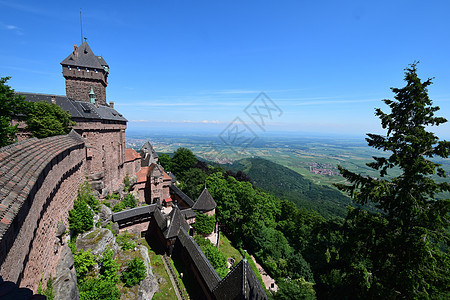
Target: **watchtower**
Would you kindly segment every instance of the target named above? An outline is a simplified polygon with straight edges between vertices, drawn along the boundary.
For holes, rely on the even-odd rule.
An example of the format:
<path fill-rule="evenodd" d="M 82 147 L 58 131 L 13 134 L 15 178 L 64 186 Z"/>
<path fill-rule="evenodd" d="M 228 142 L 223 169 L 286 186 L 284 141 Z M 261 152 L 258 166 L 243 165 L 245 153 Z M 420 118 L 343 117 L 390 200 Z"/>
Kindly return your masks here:
<path fill-rule="evenodd" d="M 74 46 L 74 51 L 65 59 L 61 63 L 63 70 L 63 75 L 66 81 L 66 96 L 75 100 L 90 102 L 94 98 L 95 103 L 101 105 L 106 105 L 106 93 L 107 79 L 109 72 L 109 66 L 101 56 L 96 56 L 85 40 L 78 48 L 76 44 Z"/>

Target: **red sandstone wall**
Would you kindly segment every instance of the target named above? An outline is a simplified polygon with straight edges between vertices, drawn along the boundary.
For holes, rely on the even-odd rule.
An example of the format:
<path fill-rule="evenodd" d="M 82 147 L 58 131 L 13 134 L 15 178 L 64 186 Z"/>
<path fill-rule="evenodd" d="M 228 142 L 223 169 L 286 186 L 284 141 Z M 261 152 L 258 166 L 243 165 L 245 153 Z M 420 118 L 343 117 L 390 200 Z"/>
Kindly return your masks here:
<path fill-rule="evenodd" d="M 66 96 L 75 100 L 89 102 L 89 94 L 92 86 L 94 91 L 96 99 L 96 103 L 102 105 L 106 105 L 106 86 L 103 82 L 90 79 L 86 78 L 85 79 L 79 78 L 74 79 L 70 78 L 66 78 Z M 94 72 L 88 72 L 92 74 Z"/>
<path fill-rule="evenodd" d="M 74 129 L 82 135 L 86 142 L 86 150 L 88 154 L 86 162 L 86 171 L 87 175 L 104 172 L 104 182 L 107 192 L 111 192 L 117 188 L 121 184 L 126 173 L 124 168 L 125 156 L 125 124 L 108 124 L 100 122 L 78 122 Z"/>
<path fill-rule="evenodd" d="M 84 179 L 84 167 L 85 151 L 82 147 L 68 151 L 55 157 L 49 162 L 47 170 L 49 170 L 47 174 L 43 170 L 44 178 L 42 183 L 34 195 L 30 209 L 20 230 L 5 260 L 0 268 L 0 273 L 4 279 L 16 282 L 21 286 L 29 288 L 36 292 L 43 272 L 46 279 L 55 267 L 59 256 L 54 254 L 55 231 L 59 220 L 67 220 L 68 212 L 73 206 L 73 202 L 76 196 L 78 187 Z"/>

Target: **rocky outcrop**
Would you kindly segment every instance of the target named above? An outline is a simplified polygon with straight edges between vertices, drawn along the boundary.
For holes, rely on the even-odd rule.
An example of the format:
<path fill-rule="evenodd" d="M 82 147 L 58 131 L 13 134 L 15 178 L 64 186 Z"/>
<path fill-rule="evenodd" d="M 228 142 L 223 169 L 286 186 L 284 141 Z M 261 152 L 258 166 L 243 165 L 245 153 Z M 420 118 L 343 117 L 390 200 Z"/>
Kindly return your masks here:
<path fill-rule="evenodd" d="M 74 266 L 74 259 L 71 251 L 67 245 L 61 247 L 61 251 L 60 258 L 56 267 L 56 276 L 54 281 L 53 286 L 55 293 L 55 300 L 79 300 L 79 294 L 77 286 L 77 281 L 76 272 Z"/>
<path fill-rule="evenodd" d="M 112 213 L 111 209 L 106 206 L 107 205 L 102 204 L 99 209 L 99 215 L 101 223 L 102 228 L 103 227 L 111 221 L 112 217 Z"/>
<path fill-rule="evenodd" d="M 108 247 L 111 249 L 116 249 L 115 237 L 111 231 L 107 229 L 103 228 L 97 228 L 81 235 L 77 238 L 76 243 L 77 248 L 85 251 L 89 249 L 93 255 L 99 255 L 103 253 Z"/>

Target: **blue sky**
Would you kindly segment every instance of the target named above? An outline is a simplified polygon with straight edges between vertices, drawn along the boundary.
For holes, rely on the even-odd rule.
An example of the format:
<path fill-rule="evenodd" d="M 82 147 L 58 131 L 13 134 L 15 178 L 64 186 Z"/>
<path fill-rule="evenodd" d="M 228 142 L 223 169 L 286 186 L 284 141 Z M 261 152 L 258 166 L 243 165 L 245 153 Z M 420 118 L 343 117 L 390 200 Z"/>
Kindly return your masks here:
<path fill-rule="evenodd" d="M 83 33 L 95 54 L 103 56 L 111 68 L 106 96 L 129 121 L 128 128 L 132 130 L 166 131 L 175 130 L 219 132 L 238 117 L 258 134 L 284 131 L 342 135 L 381 132 L 378 119 L 374 115 L 374 107 L 382 107 L 381 98 L 393 98 L 389 88 L 403 86 L 403 69 L 415 60 L 420 60 L 419 75 L 423 78 L 436 77 L 429 91 L 434 103 L 441 106 L 440 115 L 450 118 L 450 32 L 450 1 L 184 1 L 0 1 L 0 76 L 13 76 L 9 83 L 17 91 L 57 94 L 65 95 L 65 87 L 59 63 L 72 51 L 74 43 L 80 44 L 79 11 L 83 10 Z M 265 92 L 283 112 L 268 119 L 262 131 L 243 111 L 261 91 Z M 450 137 L 450 124 L 445 124 L 435 131 L 443 137 Z"/>

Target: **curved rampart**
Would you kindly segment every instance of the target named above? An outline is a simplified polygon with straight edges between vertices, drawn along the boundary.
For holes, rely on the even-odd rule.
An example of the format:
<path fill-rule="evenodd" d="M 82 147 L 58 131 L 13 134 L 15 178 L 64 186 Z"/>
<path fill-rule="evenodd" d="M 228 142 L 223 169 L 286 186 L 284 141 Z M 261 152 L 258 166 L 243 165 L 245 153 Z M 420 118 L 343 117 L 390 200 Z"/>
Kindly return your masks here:
<path fill-rule="evenodd" d="M 55 234 L 58 221 L 67 220 L 68 211 L 72 208 L 79 184 L 83 181 L 85 156 L 84 139 L 73 131 L 67 135 L 48 138 L 39 140 L 35 138 L 11 145 L 0 149 L 0 274 L 5 280 L 9 280 L 36 291 L 38 283 L 42 276 L 47 279 L 57 262 L 58 254 L 55 245 Z"/>

